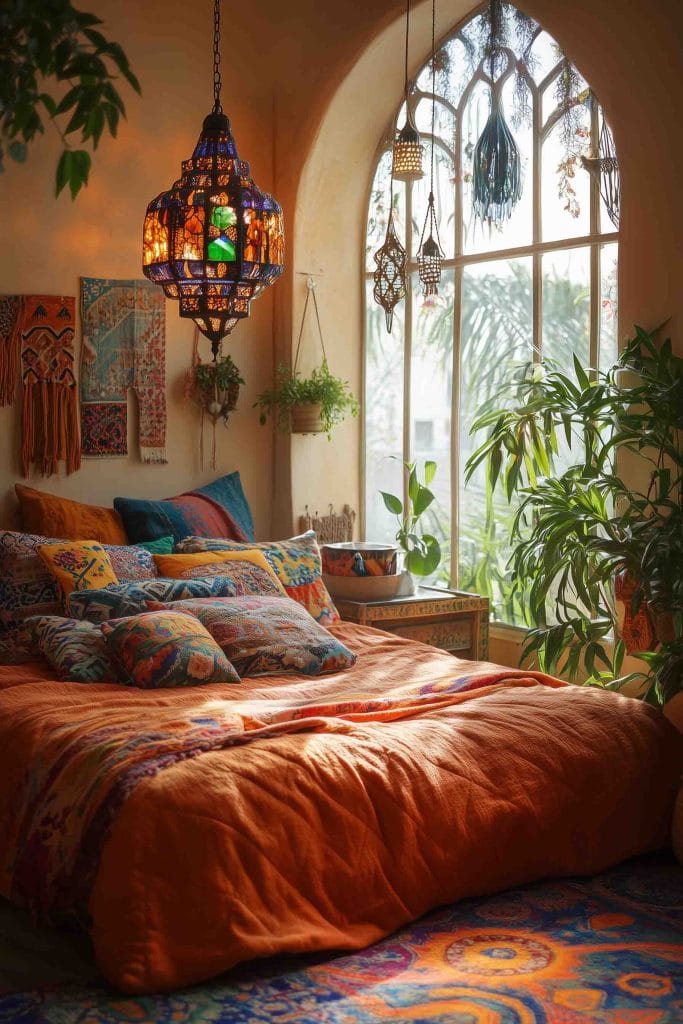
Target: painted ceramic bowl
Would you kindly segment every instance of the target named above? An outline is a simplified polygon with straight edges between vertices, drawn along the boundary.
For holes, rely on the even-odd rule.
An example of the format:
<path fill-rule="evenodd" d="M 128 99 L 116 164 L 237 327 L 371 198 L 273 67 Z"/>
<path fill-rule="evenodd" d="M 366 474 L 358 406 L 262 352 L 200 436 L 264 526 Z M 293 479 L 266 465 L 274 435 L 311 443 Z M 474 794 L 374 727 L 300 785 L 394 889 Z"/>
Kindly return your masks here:
<path fill-rule="evenodd" d="M 354 541 L 322 545 L 322 563 L 324 573 L 334 576 L 347 577 L 375 577 L 396 575 L 398 568 L 398 555 L 399 549 L 397 545 Z"/>

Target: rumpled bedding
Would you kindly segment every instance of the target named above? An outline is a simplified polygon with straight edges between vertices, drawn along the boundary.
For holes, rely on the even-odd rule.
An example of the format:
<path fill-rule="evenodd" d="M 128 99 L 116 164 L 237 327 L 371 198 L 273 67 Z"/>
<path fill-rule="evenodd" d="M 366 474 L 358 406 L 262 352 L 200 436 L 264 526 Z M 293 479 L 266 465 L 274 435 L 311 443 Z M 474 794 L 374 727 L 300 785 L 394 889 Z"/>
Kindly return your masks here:
<path fill-rule="evenodd" d="M 112 984 L 130 993 L 161 991 L 205 979 L 249 958 L 306 951 L 361 948 L 438 905 L 550 876 L 591 873 L 665 843 L 683 762 L 682 738 L 657 711 L 633 699 L 564 684 L 543 675 L 457 659 L 427 646 L 356 625 L 342 624 L 330 630 L 359 656 L 353 669 L 316 679 L 301 676 L 261 677 L 237 685 L 142 691 L 115 685 L 58 682 L 39 664 L 0 667 L 0 892 L 45 920 L 78 919 L 89 927 L 99 965 Z"/>

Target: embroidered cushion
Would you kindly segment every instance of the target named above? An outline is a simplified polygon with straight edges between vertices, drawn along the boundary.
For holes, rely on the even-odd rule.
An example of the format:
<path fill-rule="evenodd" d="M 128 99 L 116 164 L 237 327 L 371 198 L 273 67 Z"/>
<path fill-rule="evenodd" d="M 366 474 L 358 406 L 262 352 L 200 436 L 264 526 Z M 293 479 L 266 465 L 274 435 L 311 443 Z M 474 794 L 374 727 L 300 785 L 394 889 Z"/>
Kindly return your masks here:
<path fill-rule="evenodd" d="M 104 622 L 100 628 L 116 667 L 119 681 L 125 684 L 147 689 L 152 688 L 190 686 L 207 683 L 239 682 L 239 676 L 220 648 L 196 617 L 174 611 L 162 610 Z"/>
<path fill-rule="evenodd" d="M 154 557 L 160 576 L 187 579 L 204 578 L 217 575 L 230 577 L 235 587 L 235 596 L 259 595 L 266 596 L 287 596 L 283 587 L 261 551 L 255 550 L 246 550 L 231 552 L 201 552 L 194 554 L 177 554 Z"/>
<path fill-rule="evenodd" d="M 171 534 L 176 542 L 190 535 L 245 541 L 253 536 L 253 523 L 238 471 L 234 472 L 207 486 L 164 500 L 150 500 L 118 497 L 114 499 L 114 507 L 121 516 L 130 542 L 140 542 Z"/>
<path fill-rule="evenodd" d="M 94 623 L 101 623 L 111 619 L 134 615 L 146 610 L 150 601 L 170 602 L 197 597 L 211 597 L 234 596 L 235 588 L 231 580 L 225 577 L 213 577 L 205 579 L 183 580 L 161 578 L 99 589 L 72 592 L 67 601 L 68 614 L 80 620 L 84 619 Z"/>
<path fill-rule="evenodd" d="M 19 622 L 28 616 L 40 614 L 59 614 L 63 609 L 61 592 L 56 581 L 38 554 L 38 546 L 62 543 L 60 538 L 10 531 L 0 531 L 0 628 Z M 151 579 L 158 576 L 158 571 L 151 554 L 140 546 L 124 546 L 102 545 L 110 558 L 114 572 L 120 582 Z M 169 537 L 170 551 L 173 542 Z"/>
<path fill-rule="evenodd" d="M 105 640 L 100 629 L 91 623 L 55 616 L 40 616 L 27 619 L 27 626 L 32 630 L 38 649 L 62 679 L 83 682 L 115 681 L 115 674 Z"/>
<path fill-rule="evenodd" d="M 262 551 L 284 587 L 289 597 L 301 604 L 317 621 L 326 626 L 338 621 L 340 617 L 322 579 L 321 558 L 314 531 L 310 531 L 285 541 L 244 544 L 215 539 L 194 536 L 181 541 L 175 550 L 182 553 L 194 553 L 202 551 L 230 551 L 251 549 L 255 548 Z"/>
<path fill-rule="evenodd" d="M 111 560 L 101 544 L 91 541 L 84 541 L 42 545 L 38 547 L 38 554 L 56 580 L 65 596 L 76 590 L 103 588 L 119 582 L 113 570 Z"/>
<path fill-rule="evenodd" d="M 57 536 L 68 540 L 91 539 L 102 543 L 126 545 L 128 541 L 121 518 L 114 509 L 85 504 L 33 489 L 16 483 L 15 490 L 19 502 L 23 529 L 29 533 Z M 148 539 L 143 535 L 142 540 Z"/>
<path fill-rule="evenodd" d="M 174 604 L 173 609 L 188 612 L 196 616 L 214 638 L 241 676 L 299 673 L 314 675 L 341 670 L 355 664 L 356 656 L 330 633 L 314 621 L 306 611 L 294 601 L 271 597 L 234 598 L 189 600 Z"/>

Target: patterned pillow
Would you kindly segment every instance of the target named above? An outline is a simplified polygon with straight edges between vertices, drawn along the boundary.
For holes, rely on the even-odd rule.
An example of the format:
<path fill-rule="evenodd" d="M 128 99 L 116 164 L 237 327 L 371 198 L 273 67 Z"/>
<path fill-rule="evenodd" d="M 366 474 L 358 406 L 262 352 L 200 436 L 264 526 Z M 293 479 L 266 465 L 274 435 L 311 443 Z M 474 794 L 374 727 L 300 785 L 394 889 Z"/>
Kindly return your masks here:
<path fill-rule="evenodd" d="M 38 553 L 48 569 L 57 581 L 66 598 L 74 590 L 103 588 L 119 582 L 113 570 L 111 560 L 101 544 L 91 541 L 82 542 L 66 542 L 39 546 Z"/>
<path fill-rule="evenodd" d="M 355 664 L 356 656 L 330 633 L 315 622 L 297 602 L 271 597 L 248 597 L 244 598 L 205 599 L 183 601 L 173 605 L 174 610 L 189 612 L 198 618 L 226 654 L 241 676 L 299 673 L 314 675 L 341 670 Z"/>
<path fill-rule="evenodd" d="M 19 622 L 31 615 L 48 614 L 60 614 L 63 608 L 61 593 L 56 581 L 38 554 L 38 547 L 42 545 L 63 543 L 60 538 L 10 531 L 0 531 L 0 628 Z M 140 546 L 125 546 L 103 545 L 110 558 L 114 572 L 120 582 L 158 578 L 158 571 L 151 554 Z"/>
<path fill-rule="evenodd" d="M 120 517 L 114 509 L 81 503 L 27 487 L 21 484 L 15 484 L 15 491 L 19 502 L 23 529 L 27 532 L 38 534 L 50 533 L 69 540 L 92 539 L 104 544 L 125 545 L 128 540 Z"/>
<path fill-rule="evenodd" d="M 223 540 L 192 536 L 177 544 L 176 550 L 181 553 L 194 553 L 204 551 L 241 551 L 255 549 L 262 551 L 284 587 L 289 597 L 301 604 L 317 621 L 326 626 L 339 621 L 340 617 L 322 579 L 321 558 L 314 531 L 310 531 L 286 541 L 243 544 Z"/>
<path fill-rule="evenodd" d="M 161 537 L 157 539 L 139 543 L 138 547 L 143 549 L 151 554 L 171 554 L 174 549 L 174 539 L 171 535 Z"/>
<path fill-rule="evenodd" d="M 105 622 L 101 627 L 120 682 L 144 689 L 187 686 L 209 683 L 240 682 L 239 676 L 222 651 L 204 627 L 195 617 L 175 611 L 162 610 Z"/>
<path fill-rule="evenodd" d="M 101 630 L 93 624 L 56 616 L 39 616 L 28 619 L 26 625 L 32 630 L 37 646 L 42 654 L 62 679 L 81 682 L 115 681 L 116 675 Z"/>
<path fill-rule="evenodd" d="M 265 596 L 287 596 L 283 587 L 261 551 L 255 550 L 246 550 L 231 552 L 202 552 L 194 554 L 180 554 L 155 556 L 155 561 L 161 576 L 183 579 L 194 579 L 215 576 L 228 576 L 233 582 L 235 587 L 234 596 L 260 595 Z"/>
<path fill-rule="evenodd" d="M 243 491 L 239 473 L 234 472 L 206 486 L 166 500 L 150 500 L 116 497 L 113 505 L 122 518 L 129 540 L 133 542 L 140 542 L 172 534 L 175 541 L 194 534 L 201 536 L 244 541 L 253 536 L 253 523 L 250 510 Z"/>
<path fill-rule="evenodd" d="M 42 653 L 37 645 L 33 632 L 25 622 L 15 624 L 5 629 L 0 630 L 0 666 L 17 665 L 42 660 Z"/>
<path fill-rule="evenodd" d="M 222 597 L 235 595 L 235 587 L 231 580 L 225 577 L 213 577 L 205 579 L 185 580 L 160 578 L 132 583 L 112 586 L 102 589 L 75 591 L 67 598 L 67 612 L 77 619 L 100 623 L 116 618 L 134 615 L 147 610 L 150 600 L 167 603 L 197 597 Z"/>

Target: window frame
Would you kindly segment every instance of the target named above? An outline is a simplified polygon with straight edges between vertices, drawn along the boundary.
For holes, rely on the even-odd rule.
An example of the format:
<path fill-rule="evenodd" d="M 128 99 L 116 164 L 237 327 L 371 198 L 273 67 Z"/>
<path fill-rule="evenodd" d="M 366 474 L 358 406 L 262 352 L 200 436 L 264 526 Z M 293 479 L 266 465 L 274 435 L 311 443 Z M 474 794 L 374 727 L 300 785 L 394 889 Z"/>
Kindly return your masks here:
<path fill-rule="evenodd" d="M 601 248 L 611 243 L 619 243 L 619 230 L 602 231 L 600 185 L 596 176 L 589 175 L 589 234 L 542 242 L 542 214 L 543 144 L 561 116 L 556 107 L 543 124 L 543 95 L 560 73 L 564 62 L 560 59 L 537 85 L 528 74 L 523 73 L 530 91 L 532 137 L 532 162 L 530 172 L 532 195 L 532 224 L 531 243 L 522 246 L 467 253 L 463 253 L 463 142 L 461 137 L 455 153 L 440 136 L 434 135 L 434 143 L 448 153 L 454 168 L 454 256 L 443 259 L 442 270 L 453 269 L 454 287 L 451 409 L 450 414 L 450 535 L 451 539 L 450 588 L 457 588 L 459 571 L 460 511 L 460 384 L 463 280 L 464 268 L 471 265 L 527 257 L 532 259 L 532 341 L 533 361 L 538 364 L 542 357 L 542 309 L 543 299 L 542 256 L 549 253 L 585 248 L 590 251 L 590 285 L 589 358 L 591 367 L 598 367 L 600 342 Z M 361 391 L 364 401 L 361 428 L 360 491 L 360 528 L 362 537 L 366 539 L 367 465 L 367 432 L 365 410 L 367 397 L 368 281 L 372 281 L 374 271 L 366 269 L 368 228 L 374 182 L 380 162 L 391 149 L 399 117 L 405 102 L 402 97 L 376 151 L 366 195 L 361 271 L 362 349 Z M 418 270 L 415 251 L 420 237 L 413 229 L 413 182 L 405 182 L 405 234 L 407 291 L 404 300 L 403 393 L 402 457 L 405 462 L 412 459 L 411 435 L 412 355 L 414 328 L 415 297 L 411 283 Z M 482 58 L 455 105 L 437 93 L 435 100 L 451 112 L 458 127 L 463 123 L 463 113 L 477 82 L 492 85 Z M 479 7 L 448 31 L 437 45 L 437 51 L 482 12 Z M 432 92 L 415 88 L 409 92 L 408 103 L 413 116 L 420 101 L 432 102 Z M 505 52 L 509 57 L 506 69 L 496 81 L 500 89 L 515 72 L 516 56 L 507 47 Z M 599 101 L 590 106 L 591 136 L 597 142 L 599 135 Z M 420 131 L 427 156 L 432 142 L 431 132 Z M 413 80 L 418 81 L 429 61 L 421 65 Z M 404 505 L 407 500 L 407 482 L 404 478 Z M 533 39 L 545 30 L 539 24 Z"/>

